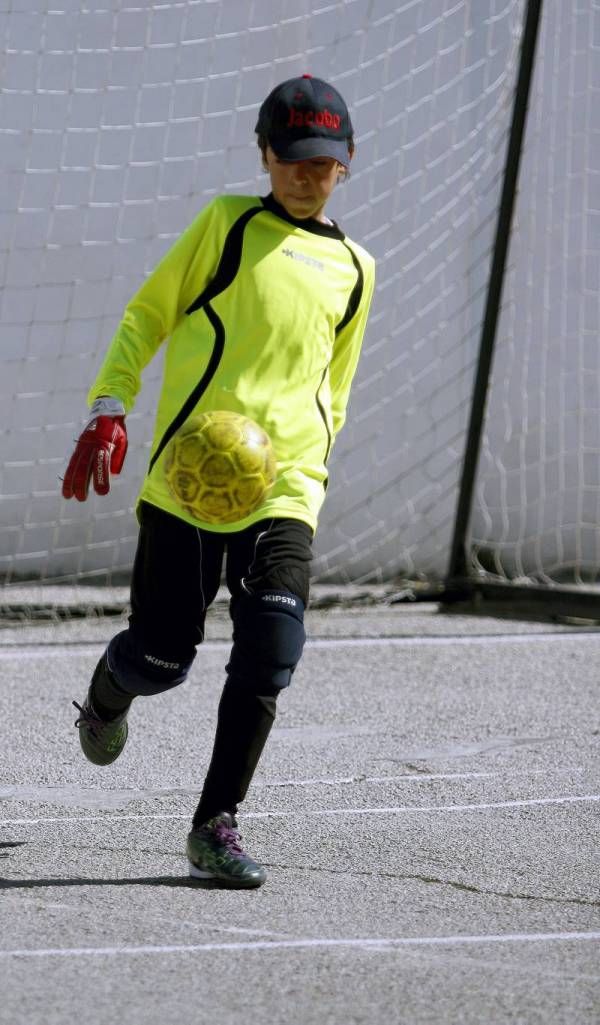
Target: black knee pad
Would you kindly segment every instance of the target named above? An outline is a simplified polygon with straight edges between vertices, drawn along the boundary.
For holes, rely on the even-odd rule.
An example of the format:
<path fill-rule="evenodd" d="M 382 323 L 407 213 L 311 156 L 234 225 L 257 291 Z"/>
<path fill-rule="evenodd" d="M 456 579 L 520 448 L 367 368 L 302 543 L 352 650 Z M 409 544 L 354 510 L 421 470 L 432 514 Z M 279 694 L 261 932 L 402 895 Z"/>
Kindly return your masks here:
<path fill-rule="evenodd" d="M 236 597 L 231 604 L 231 614 L 234 625 L 233 638 L 234 642 L 229 663 L 227 669 L 231 679 L 242 682 L 258 694 L 275 694 L 290 684 L 292 675 L 300 659 L 306 637 L 303 624 L 304 606 L 300 598 L 288 591 L 270 589 Z"/>
<path fill-rule="evenodd" d="M 195 652 L 189 648 L 185 651 L 164 650 L 156 644 L 149 645 L 142 635 L 133 627 L 116 635 L 108 645 L 107 654 L 109 666 L 118 683 L 123 690 L 134 695 L 154 695 L 170 689 L 185 681 L 194 658 Z"/>

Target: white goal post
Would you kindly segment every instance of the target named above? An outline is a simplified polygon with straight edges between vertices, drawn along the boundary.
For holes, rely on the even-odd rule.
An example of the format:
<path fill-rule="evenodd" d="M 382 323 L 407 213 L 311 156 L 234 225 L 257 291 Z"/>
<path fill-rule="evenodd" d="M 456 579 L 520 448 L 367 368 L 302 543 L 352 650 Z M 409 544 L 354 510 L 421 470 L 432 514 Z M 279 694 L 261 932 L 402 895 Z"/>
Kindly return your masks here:
<path fill-rule="evenodd" d="M 105 499 L 94 495 L 83 505 L 61 499 L 59 479 L 85 414 L 85 394 L 128 298 L 203 204 L 218 192 L 267 193 L 253 131 L 259 103 L 278 81 L 308 71 L 333 81 L 347 98 L 355 122 L 357 150 L 351 180 L 336 190 L 330 211 L 350 237 L 365 245 L 377 259 L 377 290 L 346 425 L 332 457 L 330 486 L 317 537 L 315 579 L 327 582 L 441 581 L 446 571 L 522 35 L 526 0 L 191 0 L 143 4 L 109 0 L 89 5 L 81 0 L 0 0 L 5 70 L 0 106 L 1 443 L 0 474 L 0 572 L 6 591 L 23 580 L 103 583 L 126 579 L 136 543 L 135 499 L 146 464 L 161 360 L 148 367 L 140 400 L 129 420 L 130 447 L 123 474 Z M 535 573 L 540 559 L 550 580 L 566 565 L 597 566 L 598 458 L 598 311 L 597 304 L 599 143 L 580 144 L 598 118 L 598 4 L 547 5 L 518 208 L 472 529 L 474 548 L 504 575 Z"/>

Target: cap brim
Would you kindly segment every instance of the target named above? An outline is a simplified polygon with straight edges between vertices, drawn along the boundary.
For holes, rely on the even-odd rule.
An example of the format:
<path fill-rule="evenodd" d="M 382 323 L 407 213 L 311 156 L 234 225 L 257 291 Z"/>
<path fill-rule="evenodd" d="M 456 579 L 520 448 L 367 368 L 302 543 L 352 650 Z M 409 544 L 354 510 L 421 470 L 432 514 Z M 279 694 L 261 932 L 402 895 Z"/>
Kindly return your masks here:
<path fill-rule="evenodd" d="M 329 157 L 335 159 L 345 167 L 349 167 L 350 161 L 350 156 L 347 140 L 338 140 L 322 137 L 308 137 L 303 139 L 291 140 L 269 140 L 269 144 L 279 159 L 292 162 L 319 157 Z"/>

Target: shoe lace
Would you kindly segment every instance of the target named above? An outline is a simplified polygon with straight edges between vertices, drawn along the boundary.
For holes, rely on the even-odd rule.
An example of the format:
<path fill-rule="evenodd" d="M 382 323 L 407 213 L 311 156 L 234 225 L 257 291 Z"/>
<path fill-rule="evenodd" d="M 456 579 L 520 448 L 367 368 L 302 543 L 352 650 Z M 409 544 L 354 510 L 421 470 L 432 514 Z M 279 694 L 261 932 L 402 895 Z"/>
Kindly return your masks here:
<path fill-rule="evenodd" d="M 91 731 L 96 731 L 104 725 L 103 720 L 98 717 L 89 707 L 83 707 L 73 700 L 72 703 L 80 713 L 79 717 L 75 721 L 75 727 L 87 726 Z"/>
<path fill-rule="evenodd" d="M 235 856 L 239 856 L 244 854 L 243 848 L 241 844 L 241 834 L 236 830 L 228 826 L 222 822 L 218 822 L 215 827 L 214 834 L 219 843 L 223 844 L 229 853 Z"/>

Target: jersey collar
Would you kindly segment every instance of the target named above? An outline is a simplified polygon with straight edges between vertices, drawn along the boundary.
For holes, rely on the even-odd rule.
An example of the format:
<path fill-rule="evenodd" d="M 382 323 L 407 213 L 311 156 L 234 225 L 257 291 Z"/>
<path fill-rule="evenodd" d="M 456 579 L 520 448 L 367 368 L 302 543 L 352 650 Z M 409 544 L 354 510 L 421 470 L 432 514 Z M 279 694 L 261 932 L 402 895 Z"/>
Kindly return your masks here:
<path fill-rule="evenodd" d="M 263 205 L 267 210 L 294 226 L 302 230 L 315 234 L 339 240 L 344 240 L 345 236 L 339 227 L 334 221 L 329 225 L 312 218 L 304 219 L 295 219 L 286 211 L 284 207 L 275 200 L 272 193 L 265 197 L 261 197 L 261 201 Z"/>

